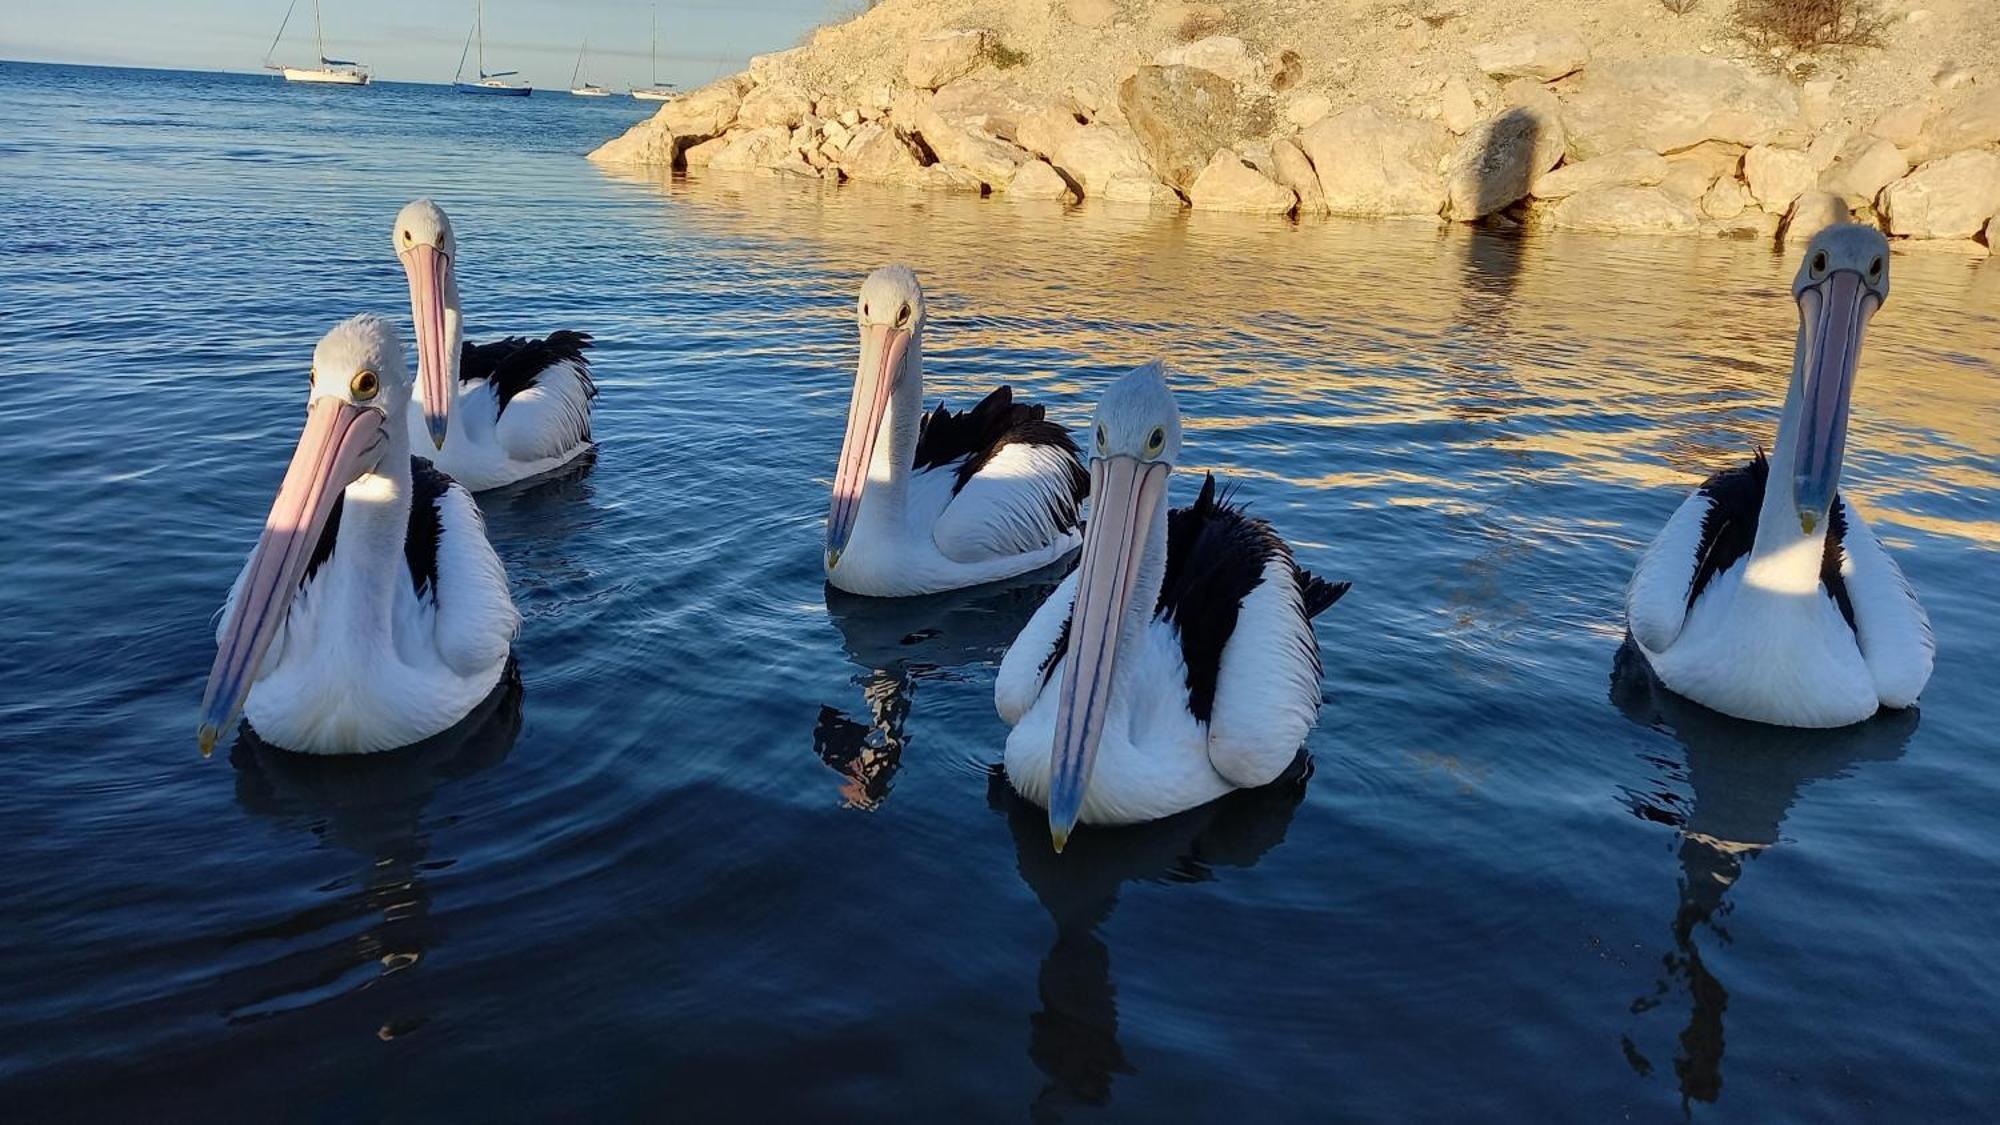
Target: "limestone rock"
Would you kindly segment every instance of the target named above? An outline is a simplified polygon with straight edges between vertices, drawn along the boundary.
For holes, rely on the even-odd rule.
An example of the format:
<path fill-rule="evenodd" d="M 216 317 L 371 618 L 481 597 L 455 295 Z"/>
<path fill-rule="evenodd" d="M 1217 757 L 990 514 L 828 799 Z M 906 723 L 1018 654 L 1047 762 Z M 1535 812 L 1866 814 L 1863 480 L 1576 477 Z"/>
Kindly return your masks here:
<path fill-rule="evenodd" d="M 1819 187 L 1843 197 L 1850 206 L 1870 206 L 1885 186 L 1901 178 L 1909 171 L 1909 165 L 1895 145 L 1888 140 L 1876 137 L 1865 137 L 1851 144 L 1819 178 Z"/>
<path fill-rule="evenodd" d="M 1996 213 L 1985 225 L 1983 235 L 1983 240 L 1989 248 L 2000 251 L 2000 213 Z"/>
<path fill-rule="evenodd" d="M 799 125 L 812 111 L 812 99 L 801 89 L 784 85 L 764 85 L 756 88 L 742 98 L 737 114 L 739 124 L 753 129 L 769 126 L 780 126 L 788 128 Z"/>
<path fill-rule="evenodd" d="M 1946 156 L 1975 147 L 2000 143 L 2000 87 L 1973 96 L 1932 123 L 1925 138 L 1926 154 L 1933 158 Z"/>
<path fill-rule="evenodd" d="M 1803 128 L 1797 98 L 1785 80 L 1760 75 L 1741 64 L 1698 56 L 1670 56 L 1629 62 L 1588 70 L 1564 102 L 1563 117 L 1571 156 L 1582 159 L 1641 146 L 1665 154 L 1714 139 L 1748 146 L 1794 138 Z"/>
<path fill-rule="evenodd" d="M 1289 214 L 1297 204 L 1297 196 L 1293 190 L 1267 178 L 1231 150 L 1219 150 L 1193 182 L 1189 197 L 1193 209 L 1276 215 Z"/>
<path fill-rule="evenodd" d="M 1324 119 L 1301 136 L 1301 145 L 1314 166 L 1329 210 L 1340 215 L 1436 215 L 1442 210 L 1446 194 L 1438 169 L 1450 137 L 1440 125 L 1386 114 L 1373 106 L 1356 106 Z"/>
<path fill-rule="evenodd" d="M 1563 199 L 1552 208 L 1548 217 L 1548 224 L 1556 229 L 1624 233 L 1692 233 L 1699 228 L 1699 220 L 1688 204 L 1656 187 L 1607 186 L 1586 190 Z"/>
<path fill-rule="evenodd" d="M 990 33 L 983 29 L 954 29 L 931 34 L 917 41 L 912 47 L 904 67 L 904 77 L 913 86 L 921 89 L 934 90 L 977 69 L 990 46 Z"/>
<path fill-rule="evenodd" d="M 1160 206 L 1180 206 L 1180 198 L 1174 190 L 1156 179 L 1149 173 L 1124 173 L 1112 176 L 1099 193 L 1106 201 L 1121 203 L 1139 203 Z"/>
<path fill-rule="evenodd" d="M 1539 199 L 1560 199 L 1588 189 L 1609 186 L 1648 186 L 1660 184 L 1670 171 L 1669 159 L 1646 149 L 1633 149 L 1564 165 L 1537 178 L 1532 185 L 1532 194 Z"/>
<path fill-rule="evenodd" d="M 1888 185 L 1881 194 L 1881 205 L 1892 235 L 1932 239 L 1969 239 L 2000 207 L 2000 155 L 1984 150 L 1969 150 L 1924 164 L 1906 177 Z"/>
<path fill-rule="evenodd" d="M 693 138 L 677 135 L 662 126 L 656 117 L 634 125 L 623 134 L 606 142 L 588 154 L 588 160 L 602 164 L 656 166 L 670 168 L 683 160 Z"/>
<path fill-rule="evenodd" d="M 1454 75 L 1447 79 L 1440 95 L 1439 118 L 1449 131 L 1457 135 L 1463 135 L 1479 122 L 1479 112 L 1470 88 L 1463 76 Z"/>
<path fill-rule="evenodd" d="M 687 137 L 696 142 L 720 135 L 735 123 L 747 84 L 739 75 L 719 80 L 664 104 L 654 119 L 675 134 Z"/>
<path fill-rule="evenodd" d="M 1752 196 L 1764 209 L 1779 213 L 1783 213 L 1796 198 L 1813 187 L 1817 179 L 1817 173 L 1809 156 L 1804 152 L 1767 145 L 1758 145 L 1748 150 L 1743 159 L 1744 178 Z"/>
<path fill-rule="evenodd" d="M 1574 32 L 1561 30 L 1522 33 L 1472 47 L 1473 59 L 1483 72 L 1496 78 L 1528 77 L 1544 81 L 1553 81 L 1582 69 L 1590 56 L 1587 44 Z"/>
<path fill-rule="evenodd" d="M 1284 111 L 1285 120 L 1301 129 L 1308 128 L 1324 118 L 1331 112 L 1331 100 L 1324 94 L 1308 94 L 1295 99 L 1288 104 Z"/>
<path fill-rule="evenodd" d="M 1700 200 L 1700 211 L 1704 217 L 1716 220 L 1731 220 L 1740 215 L 1750 206 L 1751 200 L 1749 193 L 1740 182 L 1732 177 L 1721 177 L 1716 180 Z"/>
<path fill-rule="evenodd" d="M 1471 221 L 1500 210 L 1529 195 L 1532 184 L 1561 160 L 1565 148 L 1559 116 L 1526 107 L 1511 107 L 1463 136 L 1445 169 L 1449 216 L 1462 221 Z"/>
<path fill-rule="evenodd" d="M 1052 159 L 1062 146 L 1082 125 L 1073 111 L 1053 105 L 1038 108 L 1017 120 L 1013 140 L 1025 149 L 1047 159 Z"/>
<path fill-rule="evenodd" d="M 1777 237 L 1781 223 L 1779 216 L 1757 209 L 1746 209 L 1736 216 L 1726 219 L 1705 221 L 1700 227 L 1703 232 L 1719 237 L 1768 243 L 1774 242 Z"/>
<path fill-rule="evenodd" d="M 1255 131 L 1244 127 L 1234 86 L 1216 73 L 1186 65 L 1141 66 L 1119 86 L 1118 103 L 1159 177 L 1177 189 L 1186 192 L 1219 149 Z"/>
<path fill-rule="evenodd" d="M 729 144 L 710 159 L 709 167 L 716 170 L 740 170 L 772 165 L 784 156 L 793 155 L 790 130 L 780 126 L 768 126 L 732 134 L 728 139 Z"/>
<path fill-rule="evenodd" d="M 1657 185 L 1659 189 L 1691 205 L 1696 204 L 1724 177 L 1704 162 L 1668 158 L 1668 173 Z"/>
<path fill-rule="evenodd" d="M 1826 191 L 1812 190 L 1799 195 L 1786 213 L 1778 235 L 1780 242 L 1800 245 L 1824 228 L 1849 221 L 1849 211 L 1842 197 Z"/>
<path fill-rule="evenodd" d="M 1031 160 L 1019 169 L 1004 190 L 1008 198 L 1019 200 L 1055 200 L 1067 202 L 1076 199 L 1075 193 L 1067 180 L 1049 164 L 1040 160 Z"/>
<path fill-rule="evenodd" d="M 700 168 L 707 167 L 713 158 L 732 144 L 732 139 L 728 137 L 717 137 L 689 147 L 683 152 L 682 160 L 687 168 Z"/>
<path fill-rule="evenodd" d="M 1247 46 L 1242 39 L 1231 36 L 1216 35 L 1160 51 L 1153 60 L 1155 65 L 1163 67 L 1178 66 L 1194 67 L 1220 76 L 1231 83 L 1247 85 L 1261 83 L 1268 72 L 1265 60 Z"/>
<path fill-rule="evenodd" d="M 863 124 L 842 154 L 838 167 L 851 179 L 867 182 L 909 182 L 922 174 L 923 164 L 917 150 L 892 127 L 879 122 Z"/>
<path fill-rule="evenodd" d="M 1029 153 L 1015 145 L 975 127 L 954 125 L 943 118 L 933 103 L 923 106 L 917 113 L 913 123 L 918 133 L 939 161 L 965 171 L 990 187 L 1004 189 L 1021 166 L 1032 158 Z"/>
<path fill-rule="evenodd" d="M 1799 95 L 1802 112 L 1809 127 L 1819 127 L 1831 122 L 1835 111 L 1833 96 L 1837 83 L 1830 78 L 1803 82 Z"/>
<path fill-rule="evenodd" d="M 1272 144 L 1274 179 L 1294 192 L 1298 199 L 1298 209 L 1301 214 L 1320 214 L 1327 210 L 1326 200 L 1309 157 L 1293 140 L 1285 139 Z"/>
<path fill-rule="evenodd" d="M 1002 139 L 1017 142 L 1023 120 L 1045 110 L 1052 110 L 1069 116 L 1067 109 L 1057 109 L 1057 103 L 1013 81 L 996 77 L 973 76 L 953 82 L 939 90 L 929 101 L 929 107 L 945 120 L 957 126 L 975 128 Z"/>
<path fill-rule="evenodd" d="M 1127 130 L 1099 122 L 1076 127 L 1060 144 L 1050 161 L 1072 181 L 1083 188 L 1086 198 L 1103 195 L 1113 179 L 1121 176 L 1151 182 L 1155 179 L 1138 140 Z"/>
<path fill-rule="evenodd" d="M 1115 0 L 1064 0 L 1063 11 L 1070 21 L 1084 28 L 1102 28 L 1117 18 L 1118 10 Z"/>
<path fill-rule="evenodd" d="M 980 178 L 965 170 L 942 163 L 936 163 L 921 169 L 914 181 L 921 186 L 936 190 L 953 191 L 983 194 L 987 186 Z"/>
<path fill-rule="evenodd" d="M 1814 138 L 1807 151 L 1816 173 L 1823 174 L 1852 141 L 1853 131 L 1843 126 L 1830 126 Z"/>
<path fill-rule="evenodd" d="M 1892 107 L 1881 114 L 1867 127 L 1869 135 L 1887 140 L 1901 148 L 1914 148 L 1924 135 L 1924 130 L 1934 107 L 1927 99 L 1917 99 Z"/>

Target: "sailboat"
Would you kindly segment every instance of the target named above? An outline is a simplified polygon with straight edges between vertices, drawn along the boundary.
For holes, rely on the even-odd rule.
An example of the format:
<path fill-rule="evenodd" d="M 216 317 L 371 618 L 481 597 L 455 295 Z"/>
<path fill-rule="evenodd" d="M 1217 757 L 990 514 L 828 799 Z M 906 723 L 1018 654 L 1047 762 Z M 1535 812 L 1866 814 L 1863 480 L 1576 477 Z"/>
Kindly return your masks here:
<path fill-rule="evenodd" d="M 454 75 L 453 88 L 461 94 L 529 97 L 533 88 L 527 83 L 508 83 L 505 78 L 517 75 L 518 71 L 487 72 L 484 68 L 483 45 L 483 3 L 475 3 L 475 25 Z M 464 81 L 462 75 L 465 56 L 476 40 L 478 47 L 478 79 L 471 82 Z"/>
<path fill-rule="evenodd" d="M 580 48 L 576 66 L 573 72 L 570 93 L 575 96 L 600 98 L 609 96 L 611 92 L 604 87 L 585 81 L 579 82 L 582 67 L 587 51 L 587 38 Z"/>
<path fill-rule="evenodd" d="M 359 86 L 368 85 L 371 76 L 367 66 L 353 61 L 330 58 L 325 53 L 319 6 L 317 0 L 313 4 L 318 67 L 295 67 L 276 64 L 270 60 L 281 41 L 298 0 L 292 0 L 279 30 L 266 56 L 263 68 L 280 72 L 287 82 Z"/>
<path fill-rule="evenodd" d="M 645 101 L 664 102 L 674 97 L 676 93 L 671 83 L 665 84 L 660 83 L 657 77 L 657 10 L 656 5 L 653 10 L 652 27 L 652 59 L 651 68 L 652 84 L 647 87 L 631 89 L 631 95 L 638 100 Z"/>

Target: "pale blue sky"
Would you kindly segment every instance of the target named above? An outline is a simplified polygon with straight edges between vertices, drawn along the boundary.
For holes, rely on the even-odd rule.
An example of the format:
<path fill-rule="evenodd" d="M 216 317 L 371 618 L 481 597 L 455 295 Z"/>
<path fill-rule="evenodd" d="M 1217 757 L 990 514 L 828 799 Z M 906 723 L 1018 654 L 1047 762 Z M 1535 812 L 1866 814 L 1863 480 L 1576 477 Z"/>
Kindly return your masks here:
<path fill-rule="evenodd" d="M 246 71 L 258 69 L 285 13 L 288 0 L 0 0 L 0 58 L 27 60 Z M 592 41 L 586 77 L 602 85 L 620 87 L 647 82 L 649 0 L 486 0 L 486 58 L 491 69 L 517 69 L 538 88 L 566 88 L 582 37 Z M 658 5 L 661 79 L 690 86 L 739 69 L 750 55 L 794 46 L 812 28 L 860 9 L 860 0 L 663 0 Z M 328 55 L 370 63 L 380 79 L 449 81 L 473 21 L 473 0 L 321 0 Z M 312 0 L 300 0 L 276 56 L 280 63 L 312 59 Z"/>

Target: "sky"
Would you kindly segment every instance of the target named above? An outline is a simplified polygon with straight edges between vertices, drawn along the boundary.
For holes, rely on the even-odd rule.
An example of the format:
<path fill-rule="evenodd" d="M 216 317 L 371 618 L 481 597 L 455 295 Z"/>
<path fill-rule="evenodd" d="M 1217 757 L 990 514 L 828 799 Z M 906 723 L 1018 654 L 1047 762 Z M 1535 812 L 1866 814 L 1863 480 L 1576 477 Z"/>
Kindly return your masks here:
<path fill-rule="evenodd" d="M 253 72 L 261 66 L 291 0 L 0 0 L 0 59 Z M 581 41 L 591 39 L 584 77 L 613 89 L 649 83 L 649 0 L 485 0 L 486 60 L 491 70 L 516 69 L 537 88 L 567 88 Z M 689 87 L 741 69 L 750 55 L 796 46 L 815 26 L 845 18 L 866 0 L 661 0 L 659 4 L 659 79 Z M 449 82 L 473 22 L 474 0 L 320 0 L 328 56 L 368 63 L 380 79 Z M 312 0 L 299 0 L 274 58 L 281 64 L 312 60 Z"/>

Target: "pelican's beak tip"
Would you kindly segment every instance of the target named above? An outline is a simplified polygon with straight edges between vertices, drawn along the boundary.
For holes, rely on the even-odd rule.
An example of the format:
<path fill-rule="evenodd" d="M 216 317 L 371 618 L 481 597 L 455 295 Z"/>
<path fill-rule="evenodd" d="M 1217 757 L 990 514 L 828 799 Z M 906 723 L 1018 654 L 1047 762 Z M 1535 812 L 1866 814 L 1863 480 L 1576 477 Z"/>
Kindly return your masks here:
<path fill-rule="evenodd" d="M 1052 827 L 1051 832 L 1052 845 L 1055 853 L 1060 854 L 1064 851 L 1070 834 L 1067 829 L 1056 828 Z"/>
<path fill-rule="evenodd" d="M 213 725 L 204 723 L 198 731 L 198 743 L 201 754 L 204 759 L 210 758 L 221 734 L 219 729 Z"/>
<path fill-rule="evenodd" d="M 1817 525 L 1817 517 L 1815 513 L 1809 512 L 1800 512 L 1800 521 L 1803 532 L 1808 535 L 1813 534 Z"/>
<path fill-rule="evenodd" d="M 829 548 L 826 553 L 825 558 L 827 570 L 831 571 L 836 568 L 842 556 L 843 551 L 839 548 Z"/>

